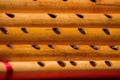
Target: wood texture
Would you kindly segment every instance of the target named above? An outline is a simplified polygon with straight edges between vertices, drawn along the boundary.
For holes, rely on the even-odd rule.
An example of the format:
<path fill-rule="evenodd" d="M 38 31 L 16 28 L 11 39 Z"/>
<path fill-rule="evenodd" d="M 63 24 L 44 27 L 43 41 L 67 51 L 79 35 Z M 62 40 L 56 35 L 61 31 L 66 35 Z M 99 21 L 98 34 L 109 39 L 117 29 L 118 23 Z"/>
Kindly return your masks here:
<path fill-rule="evenodd" d="M 120 22 L 120 15 L 118 14 L 78 14 L 80 15 L 72 14 L 48 14 L 50 15 L 46 14 L 42 14 L 36 13 L 35 14 L 31 13 L 25 14 L 27 13 L 19 13 L 7 14 L 7 15 L 3 13 L 1 13 L 0 16 L 0 26 L 7 27 L 63 27 L 68 28 L 73 27 L 71 28 L 80 27 L 85 27 L 92 28 L 94 27 L 101 28 L 99 27 L 104 28 L 119 28 Z"/>
<path fill-rule="evenodd" d="M 0 0 L 0 80 L 6 79 L 4 80 L 17 79 L 24 79 L 57 78 L 82 78 L 101 77 L 99 76 L 106 77 L 104 76 L 110 77 L 114 76 L 115 77 L 120 77 L 120 33 L 119 35 L 120 29 L 120 0 Z M 6 62 L 8 61 L 14 61 L 12 62 Z"/>
<path fill-rule="evenodd" d="M 55 47 L 54 49 L 50 47 L 47 45 L 39 45 L 40 48 L 37 48 L 37 49 L 31 45 L 12 45 L 15 47 L 11 48 L 5 45 L 0 45 L 0 59 L 10 61 L 56 61 L 63 60 L 67 61 L 72 60 L 86 60 L 84 61 L 93 60 L 120 60 L 120 49 L 119 51 L 120 46 L 116 46 L 117 48 L 116 50 L 114 46 L 114 48 L 110 46 L 98 46 L 96 49 L 96 45 L 92 47 L 93 46 L 83 45 L 79 45 L 79 48 L 76 48 L 70 45 L 54 45 Z"/>
<path fill-rule="evenodd" d="M 82 45 L 80 44 L 87 45 L 119 45 L 120 43 L 120 38 L 119 29 L 117 28 L 111 28 L 103 30 L 103 28 L 81 28 L 84 29 L 79 31 L 78 28 L 58 28 L 58 30 L 55 30 L 59 32 L 57 33 L 51 28 L 26 28 L 28 32 L 29 33 L 24 32 L 21 28 L 12 27 L 10 28 L 6 28 L 4 29 L 8 32 L 6 34 L 3 29 L 3 32 L 1 28 L 0 33 L 0 44 L 47 44 L 47 45 L 51 44 L 52 45 L 57 44 L 64 45 L 62 44 L 72 45 L 76 44 L 76 45 L 78 44 Z"/>
<path fill-rule="evenodd" d="M 88 78 L 105 77 L 109 77 L 109 76 L 111 77 L 115 76 L 113 77 L 119 77 L 119 72 L 120 68 L 119 65 L 120 61 L 108 61 L 109 62 L 113 65 L 109 66 L 105 63 L 106 61 L 93 61 L 96 65 L 97 66 L 92 66 L 89 61 L 72 61 L 72 62 L 77 64 L 75 65 L 71 64 L 71 60 L 70 62 L 68 61 L 60 61 L 66 65 L 63 68 L 60 64 L 59 65 L 57 61 L 42 61 L 39 63 L 44 64 L 44 66 L 39 65 L 38 62 L 9 62 L 10 65 L 13 70 L 13 72 L 12 73 L 8 73 L 7 70 L 8 70 L 4 64 L 3 62 L 0 62 L 1 69 L 0 70 L 0 79 L 29 79 L 33 78 L 31 79 L 52 78 L 69 78 L 67 77 L 74 78 L 84 78 L 82 77 Z M 11 74 L 8 76 L 6 76 L 6 74 Z M 11 71 L 10 69 L 9 72 Z M 88 75 L 89 73 L 89 77 Z"/>
<path fill-rule="evenodd" d="M 9 13 L 16 12 L 24 12 L 22 13 L 26 12 L 29 13 L 27 12 L 32 12 L 37 13 L 35 12 L 44 13 L 120 13 L 120 1 L 118 0 L 65 0 L 67 1 L 61 0 L 1 0 L 0 3 L 0 12 L 5 12 Z"/>

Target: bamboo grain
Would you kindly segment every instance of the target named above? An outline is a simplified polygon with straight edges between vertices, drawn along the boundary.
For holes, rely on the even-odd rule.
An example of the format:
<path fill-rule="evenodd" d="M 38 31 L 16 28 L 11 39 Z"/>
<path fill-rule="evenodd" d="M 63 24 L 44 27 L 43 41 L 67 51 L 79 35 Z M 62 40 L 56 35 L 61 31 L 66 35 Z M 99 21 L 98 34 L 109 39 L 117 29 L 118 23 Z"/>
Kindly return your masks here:
<path fill-rule="evenodd" d="M 63 14 L 52 14 L 40 13 L 42 14 L 37 13 L 33 14 L 34 13 L 15 13 L 9 14 L 1 13 L 0 16 L 0 26 L 3 27 L 24 27 L 22 26 L 27 27 L 38 27 L 42 28 L 47 27 L 54 27 L 71 28 L 79 27 L 86 28 L 84 27 L 91 28 L 91 27 L 98 28 L 119 28 L 120 22 L 120 14 L 69 14 L 71 13 Z"/>
<path fill-rule="evenodd" d="M 31 45 L 14 45 L 13 44 L 14 48 L 11 48 L 5 45 L 0 45 L 0 57 L 2 60 L 13 61 L 58 61 L 62 60 L 66 61 L 75 60 L 82 60 L 86 61 L 87 60 L 120 60 L 120 51 L 119 47 L 120 47 L 119 45 L 116 45 L 116 47 L 106 46 L 98 46 L 96 50 L 96 45 L 92 47 L 87 45 L 79 45 L 79 47 L 77 50 L 76 48 L 71 46 L 72 45 L 53 45 L 56 46 L 54 49 L 50 47 L 47 45 L 39 45 L 40 48 L 37 48 L 37 49 Z"/>
<path fill-rule="evenodd" d="M 31 12 L 37 13 L 35 12 L 44 13 L 120 13 L 120 1 L 118 0 L 94 0 L 96 1 L 88 0 L 65 0 L 67 1 L 61 0 L 1 0 L 0 3 L 0 12 L 4 12 L 9 13 L 15 12 L 19 13 L 24 12 L 28 13 Z"/>
<path fill-rule="evenodd" d="M 48 78 L 65 78 L 69 77 L 74 78 L 81 78 L 86 77 L 88 78 L 93 77 L 91 78 L 100 77 L 109 77 L 110 75 L 115 77 L 119 77 L 119 72 L 120 68 L 119 65 L 120 61 L 107 61 L 110 62 L 111 64 L 111 66 L 109 66 L 105 63 L 106 61 L 92 61 L 95 62 L 96 66 L 92 66 L 90 63 L 90 61 L 72 61 L 73 62 L 77 64 L 75 65 L 71 64 L 71 61 L 65 61 L 60 61 L 62 62 L 66 65 L 63 67 L 59 64 L 58 63 L 57 61 L 41 61 L 42 64 L 44 64 L 44 66 L 39 65 L 38 62 L 34 62 L 34 61 L 32 62 L 9 62 L 10 66 L 12 67 L 13 71 L 11 74 L 9 74 L 11 76 L 7 76 L 4 74 L 8 74 L 7 72 L 7 68 L 6 67 L 3 63 L 4 62 L 0 62 L 1 69 L 0 70 L 0 77 L 1 75 L 0 79 L 32 79 L 30 78 L 38 79 L 45 78 L 43 79 Z M 88 75 L 89 73 L 89 77 Z"/>
<path fill-rule="evenodd" d="M 77 44 L 84 45 L 110 45 L 108 46 L 113 45 L 119 45 L 120 43 L 120 34 L 117 33 L 119 33 L 119 29 L 117 28 L 110 28 L 106 29 L 102 28 L 54 28 L 56 29 L 48 28 L 36 28 L 26 27 L 23 31 L 22 28 L 11 27 L 11 28 L 6 27 L 0 30 L 0 44 L 30 44 L 32 45 L 37 44 L 41 44 L 45 45 L 43 44 L 49 45 L 49 44 L 53 45 L 57 44 L 64 45 L 64 44 L 71 45 L 79 45 Z M 28 32 L 29 33 L 24 32 L 26 29 Z"/>

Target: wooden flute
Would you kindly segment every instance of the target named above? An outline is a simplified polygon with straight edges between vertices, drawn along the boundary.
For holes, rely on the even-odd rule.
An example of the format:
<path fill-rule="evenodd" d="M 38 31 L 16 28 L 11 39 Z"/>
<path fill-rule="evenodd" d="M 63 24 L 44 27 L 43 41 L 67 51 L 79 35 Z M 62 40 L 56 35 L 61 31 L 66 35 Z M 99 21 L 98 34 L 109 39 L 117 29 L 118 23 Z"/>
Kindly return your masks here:
<path fill-rule="evenodd" d="M 10 27 L 5 28 L 7 27 L 1 27 L 0 30 L 0 44 L 34 44 L 32 45 L 37 44 L 45 44 L 49 45 L 49 44 L 53 45 L 58 44 L 63 45 L 67 44 L 68 45 L 78 45 L 76 44 L 85 45 L 110 45 L 108 46 L 115 45 L 119 45 L 120 43 L 120 34 L 118 34 L 120 30 L 117 28 L 39 28 L 23 27 L 21 28 L 13 27 L 8 28 Z"/>
<path fill-rule="evenodd" d="M 24 27 L 22 26 L 27 27 L 61 27 L 66 28 L 64 27 L 68 28 L 69 26 L 69 28 L 73 27 L 71 28 L 80 27 L 85 27 L 92 28 L 90 27 L 103 28 L 119 28 L 120 22 L 120 14 L 72 14 L 68 13 L 64 14 L 47 14 L 43 13 L 39 14 L 40 13 L 33 13 L 35 14 L 31 13 L 1 13 L 0 16 L 0 26 L 7 27 Z"/>
<path fill-rule="evenodd" d="M 85 77 L 88 78 L 105 77 L 119 77 L 120 71 L 119 73 L 120 69 L 120 66 L 119 68 L 120 64 L 119 65 L 120 61 L 103 61 L 99 60 L 101 61 L 47 61 L 31 62 L 0 62 L 0 67 L 1 65 L 0 72 L 0 79 L 32 79 L 30 78 L 36 79 L 45 78 L 43 79 L 48 78 L 81 78 Z M 9 64 L 9 68 L 8 66 Z"/>
<path fill-rule="evenodd" d="M 120 13 L 120 0 L 0 0 L 0 12 L 7 12 L 5 13 L 17 12 L 21 13 L 21 12 L 25 13 L 32 12 L 37 13 L 35 12 L 44 13 Z"/>
<path fill-rule="evenodd" d="M 0 79 L 10 80 L 11 79 L 34 79 L 57 78 L 84 78 L 115 77 L 120 77 L 120 33 L 119 35 L 120 29 L 120 0 L 0 0 Z"/>
<path fill-rule="evenodd" d="M 0 59 L 7 61 L 54 61 L 63 60 L 67 61 L 72 60 L 120 60 L 120 51 L 119 46 L 120 48 L 119 44 L 118 46 L 105 46 L 89 45 L 91 46 L 85 45 L 0 45 Z"/>

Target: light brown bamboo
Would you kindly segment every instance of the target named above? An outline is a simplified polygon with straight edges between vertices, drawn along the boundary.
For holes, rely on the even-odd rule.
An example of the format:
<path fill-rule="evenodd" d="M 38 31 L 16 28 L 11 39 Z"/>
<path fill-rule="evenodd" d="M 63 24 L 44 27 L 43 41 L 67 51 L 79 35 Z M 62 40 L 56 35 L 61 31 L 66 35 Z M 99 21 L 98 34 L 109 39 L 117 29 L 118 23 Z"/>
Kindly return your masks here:
<path fill-rule="evenodd" d="M 25 73 L 23 72 L 42 72 L 40 73 L 45 72 L 54 71 L 52 72 L 57 71 L 71 71 L 71 70 L 75 71 L 79 70 L 77 71 L 85 70 L 83 71 L 92 70 L 113 70 L 118 69 L 119 71 L 120 67 L 119 68 L 120 64 L 120 61 L 108 61 L 112 63 L 111 64 L 113 65 L 109 66 L 103 61 L 102 60 L 98 61 L 92 61 L 95 62 L 96 66 L 92 66 L 89 61 L 71 61 L 77 64 L 75 65 L 71 64 L 70 61 L 60 61 L 62 62 L 66 65 L 65 66 L 61 66 L 60 63 L 59 65 L 57 61 L 40 61 L 44 66 L 39 65 L 38 62 L 33 61 L 31 62 L 9 62 L 9 63 L 13 69 L 13 71 L 16 73 L 21 72 Z M 1 61 L 0 64 L 1 68 L 0 70 L 0 74 L 3 74 L 3 72 L 6 72 L 6 67 Z"/>
<path fill-rule="evenodd" d="M 30 45 L 13 45 L 13 47 L 12 48 L 5 45 L 0 45 L 0 59 L 10 61 L 46 61 L 50 60 L 48 61 L 66 60 L 68 61 L 69 60 L 120 60 L 120 52 L 119 48 L 120 46 L 116 46 L 116 48 L 114 47 L 115 48 L 108 46 L 99 46 L 96 48 L 95 46 L 91 47 L 93 46 L 83 45 L 77 45 L 80 46 L 76 48 L 72 46 L 68 45 L 53 45 L 55 46 L 54 48 L 47 45 L 39 45 L 39 47 L 35 48 L 34 46 Z"/>
<path fill-rule="evenodd" d="M 27 32 L 27 33 L 22 30 L 21 29 L 21 28 L 12 27 L 10 28 L 4 28 L 2 32 L 2 28 L 0 31 L 0 44 L 48 44 L 46 45 L 50 44 L 54 45 L 55 44 L 61 44 L 59 45 L 63 44 L 72 45 L 77 44 L 75 45 L 79 44 L 82 45 L 80 44 L 87 45 L 119 45 L 120 43 L 120 36 L 119 32 L 120 30 L 117 28 L 111 28 L 103 30 L 102 28 L 85 28 L 81 30 L 83 31 L 79 31 L 78 28 L 59 28 L 59 29 L 54 31 L 52 28 L 26 28 Z M 6 29 L 6 33 L 5 31 Z"/>
<path fill-rule="evenodd" d="M 34 12 L 47 13 L 120 13 L 120 1 L 118 0 L 94 0 L 96 1 L 88 0 L 65 0 L 67 1 L 61 0 L 0 0 L 0 12 L 11 12 L 9 13 L 14 12 L 32 12 L 36 13 Z"/>
<path fill-rule="evenodd" d="M 120 14 L 79 14 L 79 18 L 77 13 L 77 15 L 75 14 L 52 14 L 52 17 L 50 16 L 51 14 L 47 15 L 49 14 L 44 14 L 34 13 L 36 14 L 31 13 L 25 14 L 27 13 L 17 13 L 9 14 L 9 16 L 3 13 L 1 13 L 0 16 L 0 26 L 9 27 L 14 27 L 12 26 L 17 27 L 65 27 L 63 28 L 68 27 L 73 27 L 71 28 L 80 27 L 88 27 L 88 28 L 92 27 L 96 27 L 99 28 L 97 27 L 108 28 L 119 28 L 120 22 Z"/>
<path fill-rule="evenodd" d="M 120 69 L 119 65 L 120 67 L 120 61 L 92 61 L 95 65 L 96 66 L 91 65 L 90 61 L 62 61 L 60 62 L 64 64 L 64 66 L 62 66 L 56 61 L 44 61 L 39 63 L 43 64 L 42 66 L 36 62 L 9 62 L 9 64 L 11 67 L 13 71 L 9 70 L 10 73 L 10 71 L 13 73 L 9 74 L 8 74 L 7 70 L 6 65 L 1 62 L 0 65 L 1 66 L 0 73 L 0 80 L 2 75 L 2 78 L 11 79 L 16 79 L 14 78 L 21 79 L 28 79 L 35 78 L 33 79 L 42 78 L 55 78 L 59 76 L 59 78 L 71 77 L 70 76 L 72 77 L 70 78 L 78 77 L 78 78 L 82 77 L 87 78 L 85 77 L 105 77 L 106 74 L 109 74 L 106 76 L 110 76 L 111 73 L 111 77 L 114 76 L 114 77 L 117 76 L 118 78 Z M 105 63 L 107 62 L 111 64 L 111 66 L 108 64 Z M 71 64 L 71 63 L 71 62 L 76 64 L 77 65 Z M 102 73 L 103 72 L 105 73 Z M 89 76 L 88 75 L 89 73 Z M 97 75 L 94 75 L 95 74 Z M 63 76 L 64 74 L 64 77 Z M 7 77 L 9 78 L 6 78 Z"/>

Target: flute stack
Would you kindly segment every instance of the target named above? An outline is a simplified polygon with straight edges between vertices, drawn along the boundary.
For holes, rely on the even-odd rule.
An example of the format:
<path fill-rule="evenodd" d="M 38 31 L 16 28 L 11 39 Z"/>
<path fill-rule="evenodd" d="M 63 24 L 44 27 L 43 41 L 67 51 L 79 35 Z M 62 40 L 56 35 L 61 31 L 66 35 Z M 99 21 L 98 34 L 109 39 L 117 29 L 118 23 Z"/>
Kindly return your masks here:
<path fill-rule="evenodd" d="M 94 77 L 119 77 L 120 75 L 120 33 L 119 35 L 120 30 L 119 25 L 120 27 L 120 0 L 0 0 L 0 61 L 1 59 L 0 66 L 0 79 L 28 79 L 51 78 L 84 78 L 89 77 L 87 78 Z"/>

